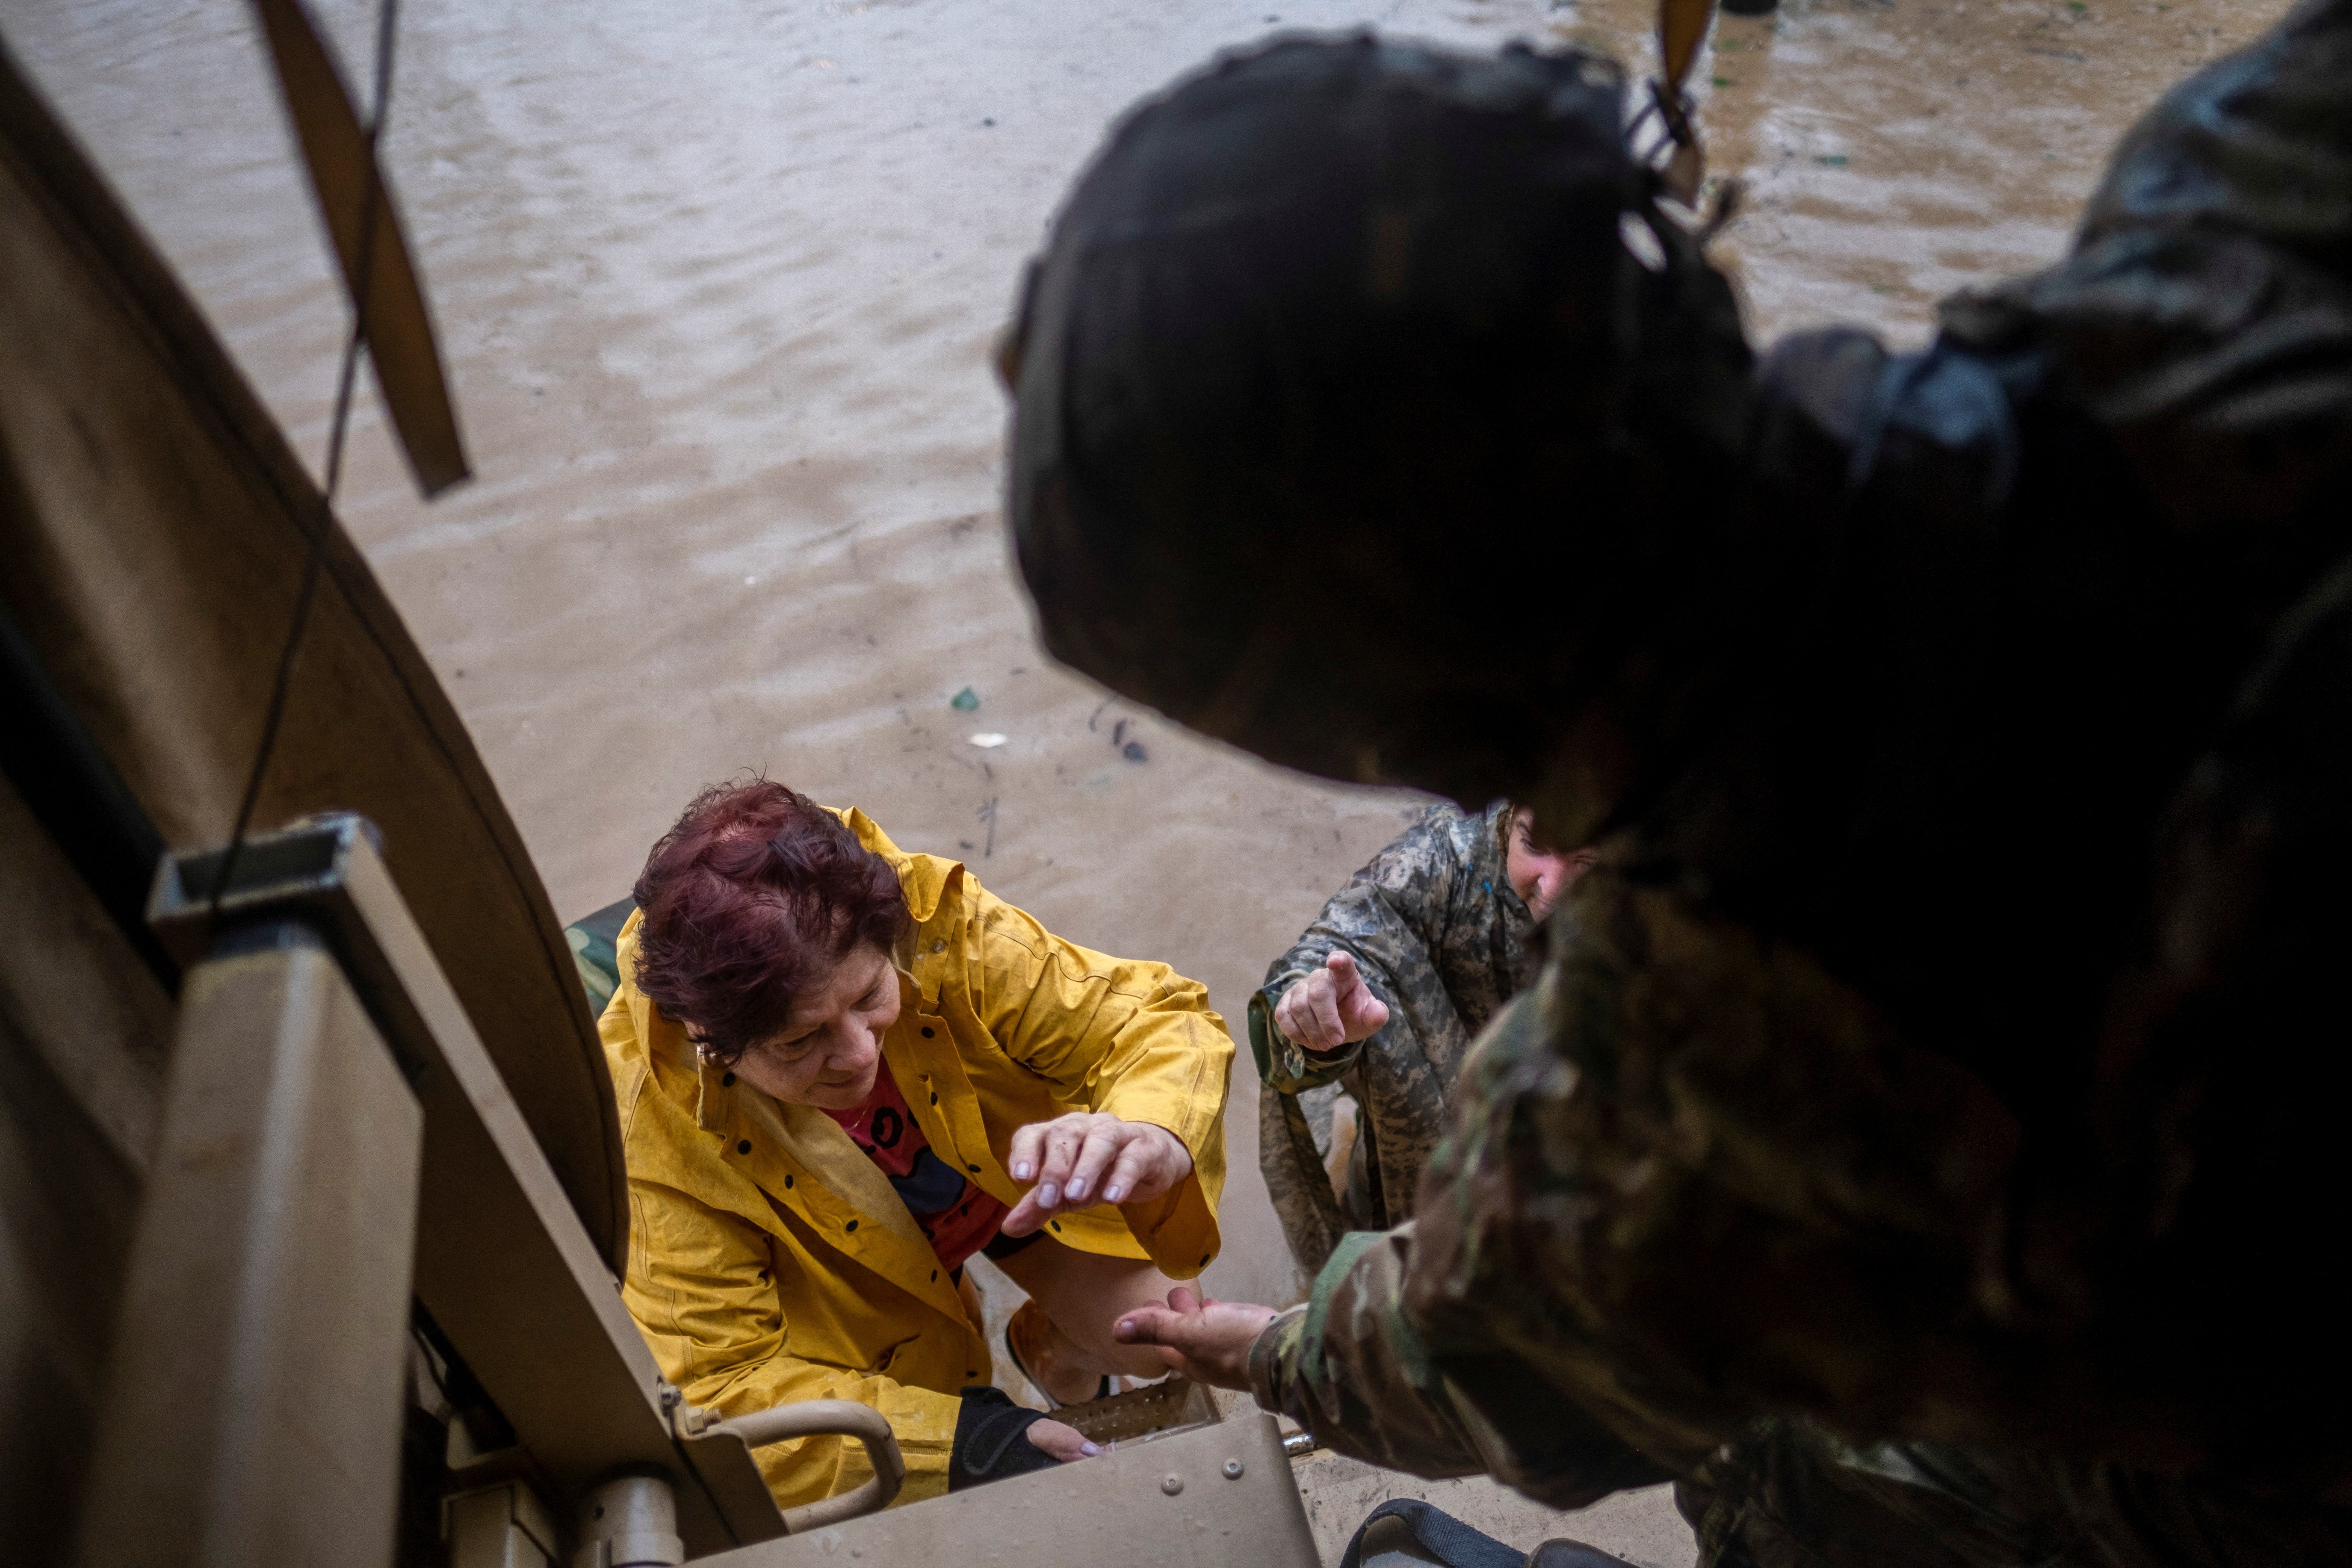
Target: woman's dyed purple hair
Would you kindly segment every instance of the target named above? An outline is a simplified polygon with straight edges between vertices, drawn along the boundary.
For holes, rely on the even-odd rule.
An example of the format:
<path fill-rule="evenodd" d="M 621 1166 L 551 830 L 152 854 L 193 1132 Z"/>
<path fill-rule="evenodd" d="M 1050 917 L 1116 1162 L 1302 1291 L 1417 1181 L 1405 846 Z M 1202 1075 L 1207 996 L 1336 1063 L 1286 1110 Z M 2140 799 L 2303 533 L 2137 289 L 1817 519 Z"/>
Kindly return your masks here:
<path fill-rule="evenodd" d="M 635 984 L 667 1017 L 689 1029 L 707 1058 L 727 1064 L 783 1028 L 795 999 L 862 946 L 889 952 L 912 921 L 896 874 L 887 861 L 864 847 L 833 813 L 779 784 L 760 780 L 706 787 L 654 847 L 633 893 L 641 912 Z"/>

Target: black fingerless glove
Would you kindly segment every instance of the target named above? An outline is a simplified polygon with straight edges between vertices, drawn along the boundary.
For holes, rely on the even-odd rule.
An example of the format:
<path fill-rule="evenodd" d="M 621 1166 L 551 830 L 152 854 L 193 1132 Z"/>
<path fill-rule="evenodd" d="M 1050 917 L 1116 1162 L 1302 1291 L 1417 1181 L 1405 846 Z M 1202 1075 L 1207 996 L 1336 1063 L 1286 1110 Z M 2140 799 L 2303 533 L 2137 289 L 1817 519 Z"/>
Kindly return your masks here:
<path fill-rule="evenodd" d="M 961 1390 L 961 1404 L 952 1445 L 949 1479 L 950 1492 L 1015 1475 L 1055 1467 L 1059 1461 L 1027 1440 L 1028 1428 L 1046 1417 L 1043 1413 L 1017 1405 L 1003 1391 L 992 1386 L 968 1386 Z"/>

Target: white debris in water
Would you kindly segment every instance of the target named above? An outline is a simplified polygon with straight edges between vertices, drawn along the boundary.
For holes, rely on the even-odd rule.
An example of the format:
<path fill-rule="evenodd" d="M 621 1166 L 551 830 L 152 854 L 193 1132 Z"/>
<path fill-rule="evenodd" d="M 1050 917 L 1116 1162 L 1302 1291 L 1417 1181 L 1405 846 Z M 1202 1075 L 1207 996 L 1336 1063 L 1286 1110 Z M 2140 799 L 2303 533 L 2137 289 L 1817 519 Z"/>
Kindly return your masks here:
<path fill-rule="evenodd" d="M 982 749 L 992 749 L 1003 746 L 1007 742 L 1007 737 L 1002 733 L 991 732 L 982 732 L 971 735 L 968 739 L 970 744 Z"/>

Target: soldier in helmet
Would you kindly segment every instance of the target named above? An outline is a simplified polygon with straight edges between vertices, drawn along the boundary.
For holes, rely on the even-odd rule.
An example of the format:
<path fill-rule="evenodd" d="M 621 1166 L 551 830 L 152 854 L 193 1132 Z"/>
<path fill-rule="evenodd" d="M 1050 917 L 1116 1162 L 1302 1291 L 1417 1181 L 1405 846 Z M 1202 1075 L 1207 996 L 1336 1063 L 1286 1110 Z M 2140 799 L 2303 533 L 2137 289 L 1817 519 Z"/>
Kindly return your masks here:
<path fill-rule="evenodd" d="M 2326 1240 L 2352 1189 L 2336 1152 L 2352 1083 L 2341 973 L 2352 940 L 2352 0 L 2306 0 L 2269 36 L 2168 95 L 2118 150 L 2065 259 L 2043 274 L 1948 303 L 1933 345 L 1901 354 L 1851 329 L 1806 332 L 1752 355 L 1728 289 L 1623 149 L 1621 76 L 1587 54 L 1466 57 L 1370 38 L 1287 41 L 1224 60 L 1131 113 L 1079 183 L 1030 278 L 1003 364 L 1015 394 L 1009 514 L 1050 650 L 1191 726 L 1308 772 L 1528 803 L 1548 837 L 1604 851 L 1554 916 L 1546 966 L 1475 1050 L 1408 1225 L 1348 1237 L 1294 1314 L 1176 1295 L 1124 1327 L 1362 1457 L 1433 1475 L 1488 1470 L 1557 1505 L 1671 1476 L 1711 1563 L 2333 1561 L 2352 1557 L 2349 1293 Z M 1543 614 L 1496 613 L 1506 574 Z"/>

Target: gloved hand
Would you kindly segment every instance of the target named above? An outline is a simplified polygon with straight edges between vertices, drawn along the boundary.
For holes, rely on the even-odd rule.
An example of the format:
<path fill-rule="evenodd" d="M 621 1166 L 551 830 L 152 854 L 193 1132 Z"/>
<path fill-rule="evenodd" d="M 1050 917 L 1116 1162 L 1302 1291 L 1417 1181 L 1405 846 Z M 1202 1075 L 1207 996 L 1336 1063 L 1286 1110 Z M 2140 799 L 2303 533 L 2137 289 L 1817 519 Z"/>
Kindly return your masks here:
<path fill-rule="evenodd" d="M 992 1386 L 964 1387 L 951 1452 L 949 1488 L 951 1492 L 990 1481 L 1097 1455 L 1104 1450 L 1071 1427 L 1034 1410 L 1017 1405 L 1002 1391 Z"/>

